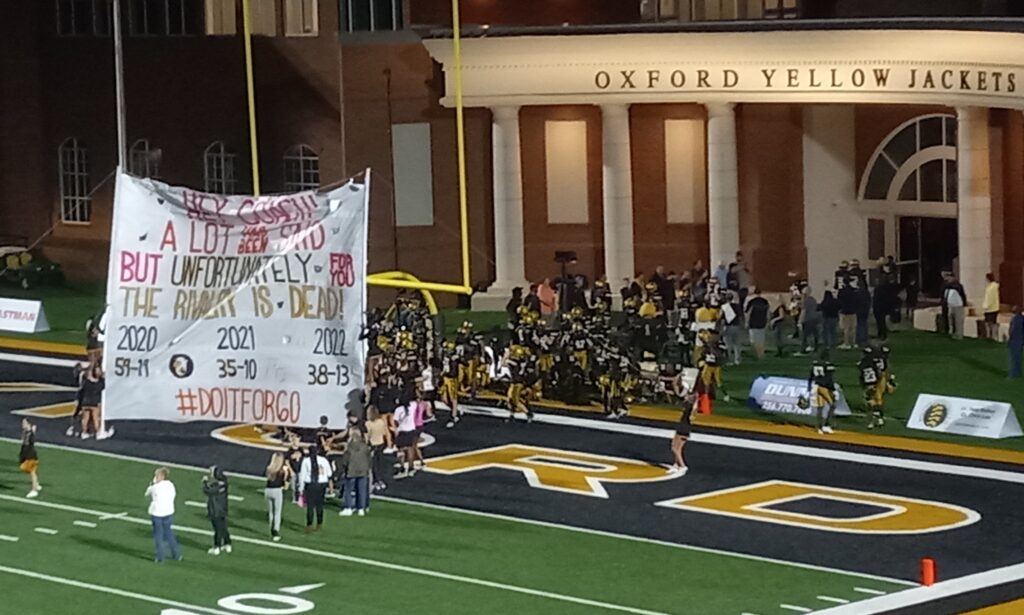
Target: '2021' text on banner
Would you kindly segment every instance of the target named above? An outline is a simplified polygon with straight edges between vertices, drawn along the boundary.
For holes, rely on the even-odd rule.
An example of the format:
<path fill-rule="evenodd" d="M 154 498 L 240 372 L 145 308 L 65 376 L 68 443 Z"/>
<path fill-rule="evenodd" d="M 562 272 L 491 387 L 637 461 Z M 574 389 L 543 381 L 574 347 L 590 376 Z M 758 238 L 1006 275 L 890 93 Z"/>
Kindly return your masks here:
<path fill-rule="evenodd" d="M 348 411 L 356 406 L 363 383 L 364 359 L 359 338 L 365 302 L 368 172 L 366 184 L 349 183 L 325 194 L 311 192 L 257 197 L 212 195 L 120 173 L 117 179 L 107 295 L 108 316 L 104 360 L 107 382 L 104 401 L 105 419 L 205 420 L 313 427 L 324 414 L 332 425 L 343 425 Z"/>

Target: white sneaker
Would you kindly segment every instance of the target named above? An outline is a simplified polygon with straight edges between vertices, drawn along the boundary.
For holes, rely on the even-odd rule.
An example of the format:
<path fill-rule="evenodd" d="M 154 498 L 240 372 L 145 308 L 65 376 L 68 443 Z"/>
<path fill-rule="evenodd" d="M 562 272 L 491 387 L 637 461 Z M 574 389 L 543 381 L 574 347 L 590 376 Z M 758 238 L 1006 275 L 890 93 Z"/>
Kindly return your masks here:
<path fill-rule="evenodd" d="M 65 433 L 67 435 L 66 436 L 70 437 L 74 436 L 75 430 L 73 426 L 69 426 Z"/>
<path fill-rule="evenodd" d="M 272 538 L 273 542 L 280 542 L 281 540 L 281 536 L 279 535 L 274 535 Z"/>
<path fill-rule="evenodd" d="M 222 546 L 222 551 L 229 554 L 232 552 L 232 546 L 229 544 Z"/>
<path fill-rule="evenodd" d="M 104 440 L 109 438 L 114 435 L 114 428 L 112 427 L 104 431 L 98 433 L 96 437 L 99 440 Z"/>
<path fill-rule="evenodd" d="M 217 547 L 213 547 L 208 550 L 208 554 L 214 555 L 216 556 L 220 554 L 221 553 L 221 549 Z"/>
<path fill-rule="evenodd" d="M 90 435 L 88 433 L 84 432 L 83 432 L 80 437 L 83 440 L 89 439 Z"/>
<path fill-rule="evenodd" d="M 446 429 L 451 429 L 455 427 L 456 423 L 455 421 L 451 420 L 450 420 L 445 424 Z"/>
<path fill-rule="evenodd" d="M 817 431 L 818 434 L 823 434 L 825 433 L 823 428 L 818 428 Z"/>
<path fill-rule="evenodd" d="M 397 452 L 397 448 L 393 446 L 392 446 L 385 448 L 383 452 L 386 454 L 393 454 Z"/>
<path fill-rule="evenodd" d="M 341 516 L 352 516 L 353 514 L 353 510 L 351 509 L 346 509 L 348 508 L 341 510 L 339 514 Z"/>
<path fill-rule="evenodd" d="M 365 516 L 366 514 L 366 510 L 362 509 L 361 509 L 357 511 L 358 516 Z"/>
<path fill-rule="evenodd" d="M 683 466 L 677 470 L 677 475 L 682 476 L 686 475 L 688 471 L 688 467 L 687 466 Z"/>
<path fill-rule="evenodd" d="M 29 499 L 38 497 L 39 491 L 40 490 L 32 489 L 26 496 L 26 498 L 30 498 Z"/>
<path fill-rule="evenodd" d="M 832 434 L 833 432 L 833 428 L 829 426 L 822 427 L 825 434 Z"/>

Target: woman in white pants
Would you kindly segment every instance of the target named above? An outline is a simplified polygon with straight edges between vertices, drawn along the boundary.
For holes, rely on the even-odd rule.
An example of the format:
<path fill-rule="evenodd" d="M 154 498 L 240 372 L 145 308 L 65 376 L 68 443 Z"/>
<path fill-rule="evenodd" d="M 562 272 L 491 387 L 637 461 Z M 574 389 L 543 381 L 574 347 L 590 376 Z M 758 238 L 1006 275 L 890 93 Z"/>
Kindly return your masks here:
<path fill-rule="evenodd" d="M 282 453 L 274 453 L 266 469 L 266 481 L 265 494 L 268 510 L 268 517 L 272 539 L 276 542 L 281 540 L 280 533 L 284 486 L 289 483 L 291 470 Z"/>

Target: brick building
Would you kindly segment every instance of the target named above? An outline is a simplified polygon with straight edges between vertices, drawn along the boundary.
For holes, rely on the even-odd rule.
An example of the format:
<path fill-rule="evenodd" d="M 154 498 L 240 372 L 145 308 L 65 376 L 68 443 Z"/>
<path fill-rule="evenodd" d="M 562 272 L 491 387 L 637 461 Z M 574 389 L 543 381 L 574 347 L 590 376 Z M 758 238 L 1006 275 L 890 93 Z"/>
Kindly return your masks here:
<path fill-rule="evenodd" d="M 552 275 L 554 250 L 575 250 L 579 272 L 616 281 L 661 264 L 680 271 L 699 258 L 712 264 L 744 251 L 760 286 L 782 290 L 793 273 L 824 281 L 840 259 L 896 256 L 905 275 L 934 291 L 939 270 L 956 265 L 972 297 L 977 297 L 986 270 L 1000 273 L 1005 301 L 1022 301 L 1024 263 L 1024 27 L 1017 2 L 822 0 L 462 0 L 470 220 L 474 282 L 494 284 L 489 295 L 498 302 L 508 287 Z M 373 167 L 370 271 L 403 270 L 431 280 L 458 279 L 458 221 L 449 0 L 252 0 L 261 182 L 265 193 L 329 185 Z M 52 228 L 42 246 L 76 278 L 105 275 L 116 150 L 110 0 L 13 0 L 0 5 L 0 207 L 0 235 L 34 239 Z M 211 191 L 248 192 L 251 181 L 239 0 L 122 0 L 129 165 L 132 172 Z"/>

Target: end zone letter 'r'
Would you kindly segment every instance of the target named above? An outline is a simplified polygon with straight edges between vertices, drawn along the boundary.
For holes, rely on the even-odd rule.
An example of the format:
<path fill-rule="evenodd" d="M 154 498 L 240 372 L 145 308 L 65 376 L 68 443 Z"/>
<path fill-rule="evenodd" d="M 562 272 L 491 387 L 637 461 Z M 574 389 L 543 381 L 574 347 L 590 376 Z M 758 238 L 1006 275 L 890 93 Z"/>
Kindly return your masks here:
<path fill-rule="evenodd" d="M 666 468 L 636 460 L 518 444 L 507 444 L 491 448 L 482 449 L 430 459 L 426 466 L 426 471 L 449 475 L 488 469 L 503 469 L 521 472 L 532 487 L 595 497 L 608 498 L 603 482 L 633 483 L 663 480 L 675 477 Z"/>

